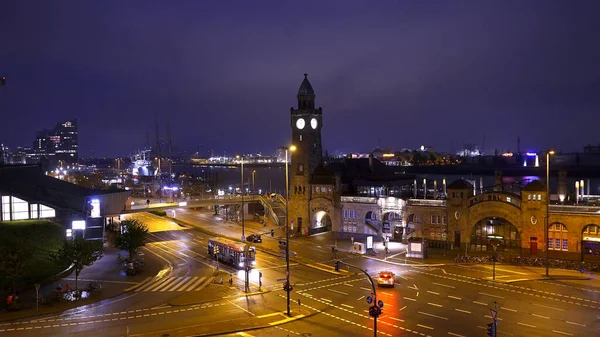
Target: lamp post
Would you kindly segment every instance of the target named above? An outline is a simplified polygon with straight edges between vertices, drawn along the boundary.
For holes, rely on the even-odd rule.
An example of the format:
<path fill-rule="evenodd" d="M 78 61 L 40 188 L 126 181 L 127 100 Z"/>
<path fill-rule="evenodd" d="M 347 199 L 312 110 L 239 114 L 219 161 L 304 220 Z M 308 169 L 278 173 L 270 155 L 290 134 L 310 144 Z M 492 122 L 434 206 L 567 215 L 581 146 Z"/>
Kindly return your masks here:
<path fill-rule="evenodd" d="M 545 226 L 545 230 L 544 230 L 546 242 L 545 262 L 546 266 L 546 276 L 549 276 L 549 230 L 548 228 L 549 224 L 549 200 L 550 194 L 549 181 L 550 161 L 549 163 L 550 155 L 556 153 L 552 150 L 546 151 L 546 205 Z"/>
<path fill-rule="evenodd" d="M 245 237 L 245 226 L 244 203 L 244 161 L 243 156 L 235 156 L 240 159 L 241 165 L 241 210 L 242 230 L 241 239 L 244 244 L 246 240 Z M 245 282 L 245 292 L 247 293 L 249 290 L 249 283 L 247 259 L 247 253 L 248 249 L 247 250 L 247 244 L 244 250 L 244 260 Z"/>
<path fill-rule="evenodd" d="M 253 170 L 252 173 L 252 193 L 255 194 L 255 178 L 256 170 Z"/>
<path fill-rule="evenodd" d="M 290 274 L 289 251 L 289 210 L 288 206 L 289 202 L 289 174 L 288 172 L 289 168 L 288 151 L 292 152 L 297 148 L 293 145 L 291 146 L 281 148 L 285 150 L 285 183 L 286 189 L 285 193 L 286 199 L 286 252 L 286 279 L 287 291 L 286 289 L 287 297 L 287 315 L 290 316 Z"/>

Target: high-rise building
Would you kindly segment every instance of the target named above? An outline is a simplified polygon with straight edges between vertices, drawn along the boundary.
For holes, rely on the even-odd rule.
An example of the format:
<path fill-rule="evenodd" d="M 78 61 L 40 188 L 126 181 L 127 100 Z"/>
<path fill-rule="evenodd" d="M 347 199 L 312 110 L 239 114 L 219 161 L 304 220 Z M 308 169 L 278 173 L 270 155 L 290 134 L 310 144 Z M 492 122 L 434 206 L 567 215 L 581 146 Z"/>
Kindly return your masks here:
<path fill-rule="evenodd" d="M 78 162 L 78 138 L 77 119 L 57 123 L 54 129 L 49 130 L 45 129 L 36 132 L 36 139 L 33 144 L 33 155 L 39 162 L 45 160 L 51 164 L 74 164 Z"/>

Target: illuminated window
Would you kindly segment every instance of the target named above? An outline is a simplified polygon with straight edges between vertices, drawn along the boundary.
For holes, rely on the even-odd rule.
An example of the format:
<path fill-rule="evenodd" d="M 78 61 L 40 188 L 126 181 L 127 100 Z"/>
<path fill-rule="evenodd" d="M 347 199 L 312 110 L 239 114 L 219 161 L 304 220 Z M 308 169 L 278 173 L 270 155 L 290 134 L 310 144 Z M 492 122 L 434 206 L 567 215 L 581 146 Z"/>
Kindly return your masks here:
<path fill-rule="evenodd" d="M 548 249 L 553 249 L 553 245 L 554 239 L 550 238 L 548 240 Z"/>
<path fill-rule="evenodd" d="M 562 242 L 562 250 L 564 251 L 568 251 L 568 244 L 567 239 L 563 239 Z"/>
<path fill-rule="evenodd" d="M 531 194 L 527 194 L 527 199 L 530 200 L 531 200 Z"/>
<path fill-rule="evenodd" d="M 511 202 L 511 198 L 510 197 L 506 197 L 506 201 L 510 203 Z"/>
<path fill-rule="evenodd" d="M 29 219 L 29 204 L 25 201 L 21 199 L 14 197 L 12 197 L 12 220 L 20 220 Z"/>
<path fill-rule="evenodd" d="M 55 210 L 52 208 L 40 204 L 40 218 L 53 218 L 57 215 L 55 215 Z"/>
<path fill-rule="evenodd" d="M 2 220 L 5 221 L 10 221 L 10 196 L 2 196 Z"/>
<path fill-rule="evenodd" d="M 299 135 L 299 141 L 301 142 L 303 139 L 302 135 Z"/>
<path fill-rule="evenodd" d="M 37 219 L 38 217 L 38 204 L 31 204 L 30 207 L 30 218 L 33 219 Z"/>
<path fill-rule="evenodd" d="M 543 200 L 541 198 L 541 194 L 538 194 L 538 201 L 539 201 Z"/>
<path fill-rule="evenodd" d="M 325 190 L 325 186 L 321 186 L 321 192 L 324 193 L 325 193 L 326 189 Z"/>

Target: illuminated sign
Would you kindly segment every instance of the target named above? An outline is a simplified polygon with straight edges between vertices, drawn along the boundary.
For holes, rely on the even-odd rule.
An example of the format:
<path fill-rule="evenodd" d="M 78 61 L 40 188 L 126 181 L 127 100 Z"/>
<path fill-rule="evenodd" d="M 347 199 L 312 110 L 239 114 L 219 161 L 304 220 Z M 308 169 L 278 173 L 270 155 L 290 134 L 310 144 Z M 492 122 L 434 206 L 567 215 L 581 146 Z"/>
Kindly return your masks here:
<path fill-rule="evenodd" d="M 393 157 L 396 156 L 392 153 L 386 153 L 382 155 L 384 156 L 382 157 L 387 158 Z"/>
<path fill-rule="evenodd" d="M 509 152 L 505 153 L 503 153 L 502 156 L 505 157 L 512 157 L 513 155 L 513 153 Z"/>
<path fill-rule="evenodd" d="M 101 217 L 100 212 L 100 201 L 97 199 L 93 199 L 90 203 L 92 208 L 90 213 L 90 217 L 93 218 L 97 218 Z"/>
<path fill-rule="evenodd" d="M 373 238 L 372 236 L 368 236 L 367 239 L 367 247 L 365 248 L 369 249 L 373 249 Z"/>
<path fill-rule="evenodd" d="M 187 206 L 187 202 L 183 201 L 181 202 L 178 203 L 178 204 L 180 207 Z"/>
<path fill-rule="evenodd" d="M 72 229 L 75 230 L 85 230 L 86 228 L 86 224 L 85 220 L 76 220 L 72 221 Z"/>
<path fill-rule="evenodd" d="M 537 154 L 533 152 L 527 152 L 526 155 L 532 157 L 538 156 L 537 155 Z"/>

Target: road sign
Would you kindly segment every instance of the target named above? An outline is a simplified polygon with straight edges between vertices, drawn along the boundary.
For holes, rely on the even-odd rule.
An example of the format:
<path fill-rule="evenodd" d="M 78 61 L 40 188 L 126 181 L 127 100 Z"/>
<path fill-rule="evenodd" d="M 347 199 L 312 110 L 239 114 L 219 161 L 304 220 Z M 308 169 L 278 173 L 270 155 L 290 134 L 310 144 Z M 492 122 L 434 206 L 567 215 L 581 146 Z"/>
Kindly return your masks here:
<path fill-rule="evenodd" d="M 246 237 L 244 236 L 242 236 L 241 241 L 244 242 L 246 241 Z"/>
<path fill-rule="evenodd" d="M 381 308 L 383 308 L 384 304 L 382 300 L 378 300 L 377 305 Z"/>
<path fill-rule="evenodd" d="M 367 303 L 370 304 L 373 302 L 373 298 L 371 296 L 367 296 L 366 299 Z"/>
<path fill-rule="evenodd" d="M 490 313 L 493 319 L 496 320 L 497 318 L 497 311 L 493 309 L 490 309 Z"/>

